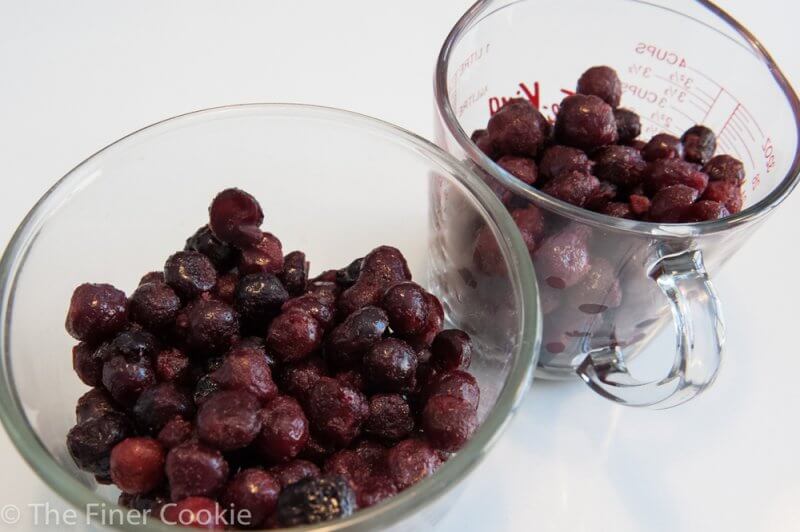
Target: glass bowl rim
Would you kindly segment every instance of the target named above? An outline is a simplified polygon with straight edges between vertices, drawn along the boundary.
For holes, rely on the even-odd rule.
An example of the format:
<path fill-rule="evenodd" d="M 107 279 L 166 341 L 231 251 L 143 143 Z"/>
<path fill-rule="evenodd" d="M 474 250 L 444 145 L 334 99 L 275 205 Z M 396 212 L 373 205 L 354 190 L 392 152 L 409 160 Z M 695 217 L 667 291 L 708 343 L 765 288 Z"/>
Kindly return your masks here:
<path fill-rule="evenodd" d="M 794 158 L 790 167 L 783 179 L 769 194 L 754 204 L 731 216 L 719 220 L 689 223 L 659 223 L 625 219 L 601 214 L 578 207 L 552 197 L 531 186 L 520 181 L 499 166 L 479 149 L 460 125 L 448 96 L 449 82 L 447 72 L 452 52 L 464 33 L 472 29 L 474 25 L 495 12 L 487 10 L 498 0 L 478 0 L 462 16 L 448 34 L 440 50 L 434 73 L 434 95 L 437 114 L 460 147 L 483 170 L 520 196 L 559 214 L 591 226 L 612 231 L 643 236 L 677 237 L 700 236 L 711 234 L 763 219 L 788 196 L 800 181 L 800 100 L 788 80 L 764 46 L 751 32 L 733 17 L 709 0 L 693 0 L 735 31 L 747 44 L 748 48 L 767 68 L 785 96 L 792 110 L 797 136 Z M 662 8 L 695 21 L 714 31 L 720 31 L 675 9 L 653 4 L 645 0 L 627 0 L 657 8 Z M 499 7 L 500 9 L 528 0 L 513 0 Z"/>
<path fill-rule="evenodd" d="M 485 211 L 488 220 L 502 236 L 500 243 L 509 258 L 509 274 L 522 307 L 522 329 L 512 365 L 494 407 L 466 446 L 443 465 L 437 473 L 382 503 L 335 521 L 294 528 L 290 530 L 373 530 L 375 526 L 387 527 L 437 500 L 469 475 L 497 440 L 519 405 L 530 384 L 538 355 L 541 329 L 537 284 L 526 247 L 509 214 L 486 184 L 463 164 L 422 137 L 390 123 L 354 112 L 328 107 L 288 103 L 248 103 L 209 108 L 178 115 L 150 124 L 115 141 L 85 159 L 54 184 L 37 202 L 25 217 L 12 237 L 0 261 L 0 419 L 17 450 L 36 473 L 57 495 L 84 513 L 89 504 L 97 508 L 119 508 L 116 504 L 101 497 L 71 475 L 55 460 L 30 426 L 15 388 L 10 360 L 9 329 L 17 275 L 24 266 L 26 256 L 39 231 L 60 201 L 80 190 L 81 181 L 75 181 L 80 170 L 108 153 L 124 149 L 144 134 L 179 127 L 187 123 L 212 119 L 226 114 L 287 113 L 294 117 L 309 117 L 353 125 L 372 133 L 380 133 L 432 163 L 465 188 Z M 150 517 L 145 525 L 117 524 L 119 530 L 175 531 L 174 527 Z"/>

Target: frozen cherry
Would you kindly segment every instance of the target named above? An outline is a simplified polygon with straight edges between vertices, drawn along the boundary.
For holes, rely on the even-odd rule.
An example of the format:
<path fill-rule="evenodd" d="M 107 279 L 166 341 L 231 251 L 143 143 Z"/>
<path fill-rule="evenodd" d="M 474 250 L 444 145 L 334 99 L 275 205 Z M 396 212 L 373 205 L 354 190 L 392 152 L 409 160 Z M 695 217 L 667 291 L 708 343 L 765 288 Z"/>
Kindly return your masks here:
<path fill-rule="evenodd" d="M 168 450 L 173 448 L 188 440 L 192 435 L 194 431 L 194 427 L 192 423 L 181 417 L 175 417 L 166 423 L 158 433 L 157 438 L 163 447 Z"/>
<path fill-rule="evenodd" d="M 103 357 L 103 350 L 99 350 L 92 344 L 85 342 L 81 342 L 73 347 L 72 352 L 73 369 L 83 383 L 89 386 L 97 386 L 101 384 L 102 377 Z"/>
<path fill-rule="evenodd" d="M 740 184 L 737 181 L 727 179 L 721 180 L 711 181 L 700 199 L 718 202 L 724 204 L 731 215 L 741 211 L 743 203 L 743 198 Z"/>
<path fill-rule="evenodd" d="M 591 95 L 576 94 L 567 97 L 561 102 L 555 124 L 555 137 L 562 144 L 588 150 L 617 142 L 617 130 L 612 107 L 597 96 Z"/>
<path fill-rule="evenodd" d="M 422 425 L 427 438 L 435 448 L 450 452 L 454 452 L 461 448 L 473 434 L 478 424 L 476 412 L 467 401 L 448 395 L 435 395 L 429 399 L 422 413 Z"/>
<path fill-rule="evenodd" d="M 301 295 L 305 290 L 308 277 L 309 262 L 306 259 L 306 255 L 301 251 L 294 251 L 287 254 L 284 258 L 283 269 L 279 276 L 281 281 L 290 295 L 294 297 Z"/>
<path fill-rule="evenodd" d="M 150 493 L 135 495 L 128 494 L 121 492 L 118 498 L 117 504 L 152 516 L 158 516 L 161 509 L 169 500 L 168 495 L 160 489 L 158 489 Z"/>
<path fill-rule="evenodd" d="M 694 188 L 701 194 L 705 189 L 708 184 L 708 176 L 697 168 L 694 164 L 677 159 L 662 159 L 651 163 L 644 181 L 645 189 L 652 194 L 654 194 L 663 188 L 677 184 L 684 185 Z"/>
<path fill-rule="evenodd" d="M 488 275 L 503 275 L 506 270 L 506 261 L 499 248 L 496 237 L 488 226 L 484 226 L 477 232 L 473 256 L 478 269 Z M 516 208 L 511 211 L 512 218 L 517 226 L 529 252 L 533 253 L 538 246 L 545 228 L 545 221 L 542 212 L 534 205 L 530 204 L 525 207 Z"/>
<path fill-rule="evenodd" d="M 287 300 L 281 308 L 281 312 L 288 313 L 293 311 L 297 311 L 311 316 L 319 322 L 323 329 L 327 329 L 333 321 L 335 316 L 335 309 L 333 305 L 326 304 L 316 295 L 309 293 Z"/>
<path fill-rule="evenodd" d="M 491 137 L 486 129 L 480 129 L 473 132 L 471 139 L 483 153 L 492 159 L 496 159 L 497 155 L 496 151 L 493 146 Z"/>
<path fill-rule="evenodd" d="M 620 102 L 622 90 L 622 84 L 615 70 L 607 66 L 596 66 L 590 68 L 583 73 L 579 79 L 577 85 L 577 94 L 592 95 L 600 98 L 613 108 L 616 108 Z"/>
<path fill-rule="evenodd" d="M 573 172 L 579 172 L 585 174 L 591 173 L 592 169 L 592 163 L 587 156 L 582 150 L 567 146 L 555 145 L 546 149 L 540 161 L 538 169 L 541 177 L 547 181 L 565 174 Z"/>
<path fill-rule="evenodd" d="M 417 364 L 417 358 L 415 350 L 404 341 L 394 338 L 385 338 L 375 343 L 366 353 L 363 361 L 365 374 L 371 386 L 375 389 L 398 392 L 407 392 L 414 389 Z"/>
<path fill-rule="evenodd" d="M 259 528 L 273 512 L 276 508 L 281 486 L 279 480 L 272 474 L 258 468 L 249 468 L 239 472 L 228 482 L 222 492 L 221 501 L 224 507 L 231 509 L 231 515 L 240 519 L 233 519 L 230 524 L 236 525 L 246 528 Z"/>
<path fill-rule="evenodd" d="M 170 503 L 163 506 L 159 516 L 161 520 L 170 525 L 179 525 L 183 527 L 211 530 L 222 530 L 226 528 L 225 512 L 216 501 L 205 497 L 189 497 L 174 503 Z"/>
<path fill-rule="evenodd" d="M 440 301 L 432 294 L 426 293 L 427 304 L 428 308 L 428 316 L 426 324 L 422 331 L 416 334 L 410 335 L 405 335 L 403 339 L 411 345 L 417 352 L 425 348 L 429 348 L 436 336 L 442 330 L 444 321 L 444 310 Z"/>
<path fill-rule="evenodd" d="M 474 376 L 465 371 L 459 370 L 453 370 L 437 374 L 429 383 L 425 392 L 428 397 L 432 397 L 436 395 L 447 395 L 461 399 L 468 403 L 472 409 L 477 410 L 480 400 L 480 389 Z"/>
<path fill-rule="evenodd" d="M 353 489 L 357 489 L 358 485 L 368 479 L 372 473 L 370 466 L 366 461 L 353 450 L 347 449 L 337 452 L 326 459 L 323 468 L 323 474 L 330 476 L 339 476 L 347 480 Z"/>
<path fill-rule="evenodd" d="M 223 302 L 212 300 L 200 300 L 188 310 L 188 327 L 187 344 L 194 351 L 205 354 L 222 353 L 230 347 L 239 331 L 239 320 L 237 314 L 231 306 Z"/>
<path fill-rule="evenodd" d="M 210 379 L 217 384 L 219 388 L 227 390 L 236 390 L 250 393 L 263 403 L 270 400 L 277 395 L 278 391 L 272 377 L 272 373 L 266 355 L 259 350 L 240 346 L 232 349 L 225 358 L 221 366 L 210 375 Z"/>
<path fill-rule="evenodd" d="M 553 288 L 562 289 L 575 285 L 587 274 L 590 268 L 589 259 L 588 240 L 592 230 L 586 226 L 576 224 L 568 226 L 560 232 L 544 240 L 534 258 L 538 276 Z"/>
<path fill-rule="evenodd" d="M 543 146 L 549 134 L 549 125 L 545 117 L 526 100 L 522 99 L 514 99 L 507 102 L 489 120 L 487 130 L 491 138 L 493 149 L 502 155 L 513 155 L 529 157 L 536 157 Z"/>
<path fill-rule="evenodd" d="M 617 198 L 618 194 L 618 187 L 615 185 L 607 181 L 600 181 L 599 185 L 592 193 L 587 200 L 585 206 L 587 209 L 599 212 L 605 207 L 605 205 Z"/>
<path fill-rule="evenodd" d="M 367 391 L 367 385 L 366 380 L 362 372 L 356 369 L 351 369 L 336 373 L 335 378 L 342 384 L 362 393 Z"/>
<path fill-rule="evenodd" d="M 115 445 L 110 456 L 110 474 L 113 481 L 123 492 L 134 495 L 148 493 L 159 486 L 164 476 L 165 452 L 157 440 L 146 437 L 130 437 Z"/>
<path fill-rule="evenodd" d="M 180 251 L 169 257 L 164 266 L 165 281 L 184 299 L 190 299 L 213 288 L 217 280 L 217 272 L 210 260 L 203 254 L 193 251 Z"/>
<path fill-rule="evenodd" d="M 142 277 L 139 282 L 139 285 L 145 284 L 153 282 L 157 282 L 164 283 L 165 279 L 163 271 L 153 271 L 149 272 Z"/>
<path fill-rule="evenodd" d="M 644 160 L 649 162 L 661 159 L 680 159 L 683 155 L 683 146 L 680 140 L 675 136 L 664 133 L 660 133 L 652 137 L 642 149 L 642 156 Z"/>
<path fill-rule="evenodd" d="M 332 306 L 336 303 L 341 291 L 340 287 L 335 282 L 327 281 L 310 281 L 307 286 L 305 295 L 316 297 L 321 302 L 326 305 Z"/>
<path fill-rule="evenodd" d="M 511 210 L 511 216 L 517 227 L 529 252 L 532 253 L 537 248 L 545 229 L 545 220 L 541 210 L 533 204 Z"/>
<path fill-rule="evenodd" d="M 347 481 L 339 477 L 318 477 L 304 479 L 286 487 L 279 496 L 276 513 L 278 524 L 283 527 L 289 527 L 322 522 L 351 515 L 357 509 L 355 495 Z"/>
<path fill-rule="evenodd" d="M 594 173 L 599 179 L 604 180 L 625 188 L 631 188 L 641 182 L 647 166 L 639 151 L 632 147 L 617 145 L 603 147 L 594 157 L 595 161 Z"/>
<path fill-rule="evenodd" d="M 194 251 L 201 253 L 209 259 L 219 272 L 224 272 L 230 269 L 235 265 L 237 258 L 237 252 L 234 248 L 218 239 L 212 232 L 207 224 L 197 230 L 194 235 L 188 238 L 185 246 L 185 250 Z"/>
<path fill-rule="evenodd" d="M 695 125 L 687 130 L 681 137 L 684 150 L 684 156 L 687 161 L 703 165 L 711 159 L 716 149 L 716 137 L 713 131 L 706 127 L 701 125 Z"/>
<path fill-rule="evenodd" d="M 466 332 L 456 329 L 449 329 L 441 332 L 437 335 L 431 347 L 432 356 L 430 363 L 439 370 L 446 371 L 456 369 L 466 370 L 470 366 L 472 355 L 472 341 L 470 337 Z"/>
<path fill-rule="evenodd" d="M 726 154 L 722 154 L 714 157 L 707 162 L 703 168 L 704 172 L 708 175 L 711 181 L 724 180 L 730 180 L 740 185 L 745 179 L 745 173 L 743 164 L 738 160 Z"/>
<path fill-rule="evenodd" d="M 307 412 L 312 425 L 319 434 L 333 443 L 342 447 L 347 445 L 355 439 L 360 433 L 362 424 L 368 412 L 368 408 L 365 397 L 360 393 L 345 386 L 334 379 L 322 376 L 310 393 Z"/>
<path fill-rule="evenodd" d="M 261 419 L 259 415 L 259 401 L 252 395 L 243 391 L 230 390 L 217 392 L 210 397 L 199 408 L 196 421 L 198 435 L 201 441 L 223 451 L 230 451 L 248 446 L 257 436 L 261 428 Z"/>
<path fill-rule="evenodd" d="M 294 364 L 287 364 L 283 366 L 280 376 L 281 389 L 305 404 L 311 391 L 321 376 L 325 376 L 327 372 L 323 360 L 317 357 L 312 357 L 304 361 Z"/>
<path fill-rule="evenodd" d="M 365 425 L 365 431 L 374 437 L 389 441 L 404 439 L 414 430 L 414 419 L 408 402 L 400 394 L 375 394 L 369 400 L 369 413 Z"/>
<path fill-rule="evenodd" d="M 630 210 L 636 217 L 643 218 L 648 214 L 651 207 L 651 200 L 646 196 L 635 194 L 631 194 L 629 197 Z"/>
<path fill-rule="evenodd" d="M 103 388 L 93 388 L 79 398 L 76 407 L 76 419 L 78 424 L 91 419 L 97 418 L 109 413 L 118 411 L 109 395 Z"/>
<path fill-rule="evenodd" d="M 689 209 L 698 196 L 698 191 L 694 188 L 681 184 L 677 184 L 660 189 L 653 198 L 649 214 L 650 219 L 657 222 L 674 223 L 681 222 L 687 215 Z"/>
<path fill-rule="evenodd" d="M 67 448 L 70 455 L 79 468 L 97 475 L 104 476 L 109 475 L 109 461 L 112 450 L 116 444 L 133 434 L 133 427 L 125 415 L 117 412 L 111 412 L 99 417 L 91 418 L 73 427 L 67 435 Z"/>
<path fill-rule="evenodd" d="M 270 233 L 265 232 L 261 234 L 257 242 L 243 249 L 241 255 L 238 267 L 240 274 L 246 274 L 263 272 L 277 274 L 283 270 L 283 256 L 282 245 L 280 241 L 277 237 Z"/>
<path fill-rule="evenodd" d="M 244 324 L 255 330 L 263 331 L 269 321 L 279 313 L 283 304 L 289 297 L 288 291 L 275 275 L 268 273 L 256 273 L 242 277 L 237 286 L 235 294 L 234 305 Z"/>
<path fill-rule="evenodd" d="M 631 142 L 638 137 L 641 131 L 641 124 L 639 115 L 630 110 L 622 108 L 615 108 L 614 114 L 617 130 L 618 142 L 626 144 Z"/>
<path fill-rule="evenodd" d="M 425 441 L 417 439 L 407 439 L 400 442 L 390 449 L 387 455 L 387 465 L 390 476 L 399 490 L 404 490 L 436 472 L 441 464 L 441 460 L 437 454 Z"/>
<path fill-rule="evenodd" d="M 473 256 L 474 263 L 479 271 L 490 276 L 500 276 L 504 275 L 507 269 L 506 262 L 499 248 L 496 236 L 488 226 L 483 226 L 476 234 Z"/>
<path fill-rule="evenodd" d="M 306 460 L 296 459 L 284 464 L 279 464 L 270 468 L 269 472 L 273 474 L 279 481 L 282 488 L 306 478 L 314 478 L 320 476 L 321 473 L 319 467 L 313 463 Z"/>
<path fill-rule="evenodd" d="M 149 431 L 158 432 L 168 421 L 177 416 L 189 418 L 194 415 L 194 406 L 190 397 L 173 383 L 165 382 L 156 385 L 146 390 L 140 395 L 133 408 L 133 413 L 138 424 Z"/>
<path fill-rule="evenodd" d="M 77 287 L 72 295 L 65 325 L 68 333 L 76 339 L 91 342 L 100 341 L 111 336 L 120 331 L 127 324 L 127 300 L 125 293 L 108 284 L 90 284 L 86 283 Z"/>
<path fill-rule="evenodd" d="M 559 176 L 547 182 L 541 189 L 544 193 L 571 204 L 581 207 L 585 206 L 587 202 L 599 185 L 599 181 L 594 175 L 577 172 L 570 172 Z"/>
<path fill-rule="evenodd" d="M 301 405 L 294 399 L 287 396 L 278 396 L 269 402 L 260 412 L 262 423 L 261 431 L 255 442 L 255 448 L 265 459 L 274 462 L 286 462 L 296 457 L 307 443 L 309 436 L 309 424 Z"/>
<path fill-rule="evenodd" d="M 296 362 L 306 358 L 320 347 L 323 339 L 323 330 L 319 321 L 309 314 L 296 309 L 280 313 L 271 323 L 267 332 L 267 345 L 281 362 Z"/>
<path fill-rule="evenodd" d="M 112 357 L 103 365 L 102 383 L 116 401 L 125 406 L 130 406 L 134 404 L 141 393 L 155 383 L 155 377 L 151 362 L 148 358 L 130 358 L 120 354 Z"/>
<path fill-rule="evenodd" d="M 389 318 L 389 324 L 393 331 L 400 334 L 411 334 L 419 332 L 426 324 L 428 309 L 424 289 L 414 282 L 409 281 L 396 284 L 387 290 L 381 301 L 381 306 L 386 312 Z"/>
<path fill-rule="evenodd" d="M 190 362 L 188 356 L 182 351 L 176 348 L 168 348 L 158 352 L 154 361 L 154 368 L 157 380 L 160 382 L 184 382 L 188 380 L 190 376 Z"/>
<path fill-rule="evenodd" d="M 716 220 L 729 216 L 730 213 L 724 204 L 715 201 L 705 200 L 700 200 L 691 206 L 688 212 L 688 218 L 684 221 L 691 222 L 696 222 Z"/>
<path fill-rule="evenodd" d="M 591 270 L 569 293 L 569 298 L 572 306 L 587 314 L 597 314 L 611 308 L 617 308 L 622 302 L 622 293 L 615 269 L 608 260 L 598 257 L 592 260 Z"/>
<path fill-rule="evenodd" d="M 131 319 L 148 329 L 154 331 L 162 330 L 173 323 L 181 307 L 181 302 L 174 290 L 164 283 L 147 283 L 139 286 L 133 293 L 130 299 L 129 310 Z"/>
<path fill-rule="evenodd" d="M 219 493 L 227 480 L 229 468 L 225 459 L 220 452 L 199 442 L 190 440 L 171 449 L 167 455 L 165 469 L 170 487 L 172 501 L 179 501 L 185 498 L 194 496 L 213 497 Z"/>
<path fill-rule="evenodd" d="M 500 158 L 496 163 L 516 178 L 528 185 L 532 185 L 536 182 L 538 174 L 537 167 L 535 161 L 529 158 L 511 155 L 507 155 Z"/>
<path fill-rule="evenodd" d="M 366 508 L 379 503 L 397 494 L 397 488 L 392 480 L 386 476 L 376 475 L 368 479 L 357 488 L 357 501 L 360 508 Z"/>
<path fill-rule="evenodd" d="M 144 358 L 152 359 L 158 351 L 159 347 L 159 341 L 152 333 L 135 328 L 119 333 L 109 344 L 105 344 L 98 349 L 102 352 L 102 357 L 107 360 L 114 355 L 122 355 L 131 360 L 138 360 Z"/>
<path fill-rule="evenodd" d="M 218 277 L 217 282 L 211 293 L 213 294 L 215 298 L 228 304 L 232 304 L 234 301 L 235 293 L 239 280 L 238 272 L 232 271 L 227 273 L 223 274 Z"/>
<path fill-rule="evenodd" d="M 385 291 L 395 283 L 411 280 L 411 274 L 406 261 L 400 251 L 395 248 L 387 246 L 381 246 L 370 252 L 364 259 L 358 280 L 341 294 L 337 303 L 339 310 L 344 317 L 365 306 L 378 304 Z"/>
<path fill-rule="evenodd" d="M 211 395 L 221 389 L 221 386 L 211 378 L 211 375 L 204 375 L 197 381 L 193 396 L 194 403 L 198 406 L 202 405 Z"/>
<path fill-rule="evenodd" d="M 349 367 L 360 361 L 360 356 L 384 335 L 389 323 L 388 315 L 385 311 L 376 307 L 368 306 L 355 311 L 346 318 L 344 322 L 334 328 L 328 337 L 325 352 L 326 359 L 333 364 L 340 367 Z"/>
<path fill-rule="evenodd" d="M 255 198 L 246 192 L 235 188 L 230 188 L 219 193 L 212 202 L 209 209 L 210 228 L 217 237 L 224 242 L 241 247 L 247 247 L 257 242 L 261 235 L 259 228 L 263 221 L 264 217 L 261 207 Z"/>
<path fill-rule="evenodd" d="M 362 269 L 364 257 L 353 260 L 348 266 L 336 271 L 335 282 L 343 288 L 347 288 L 353 285 L 357 281 Z"/>
<path fill-rule="evenodd" d="M 629 205 L 627 203 L 619 202 L 608 202 L 603 208 L 600 212 L 609 216 L 632 219 L 634 216 Z"/>

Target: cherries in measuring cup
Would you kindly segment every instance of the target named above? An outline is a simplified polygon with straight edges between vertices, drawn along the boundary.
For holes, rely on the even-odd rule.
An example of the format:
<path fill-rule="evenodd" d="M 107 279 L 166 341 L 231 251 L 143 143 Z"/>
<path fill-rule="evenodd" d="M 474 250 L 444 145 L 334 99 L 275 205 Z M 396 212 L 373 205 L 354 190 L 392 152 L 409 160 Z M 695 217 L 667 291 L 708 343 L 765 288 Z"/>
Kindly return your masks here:
<path fill-rule="evenodd" d="M 163 271 L 147 273 L 130 297 L 109 284 L 84 284 L 76 288 L 68 309 L 66 330 L 80 342 L 73 350 L 74 371 L 91 389 L 78 400 L 77 423 L 67 435 L 67 449 L 78 467 L 121 489 L 120 504 L 147 512 L 169 523 L 202 528 L 272 528 L 311 524 L 344 516 L 387 499 L 432 474 L 468 441 L 477 427 L 480 388 L 468 369 L 475 351 L 471 337 L 461 330 L 445 330 L 443 308 L 438 298 L 413 281 L 405 259 L 398 249 L 384 245 L 340 268 L 310 278 L 306 254 L 296 250 L 284 256 L 280 239 L 260 229 L 265 217 L 256 199 L 240 189 L 222 191 L 209 206 L 210 221 L 187 240 L 185 248 L 167 258 Z"/>
<path fill-rule="evenodd" d="M 717 153 L 717 136 L 707 127 L 695 124 L 679 137 L 663 132 L 641 141 L 641 118 L 632 110 L 623 108 L 621 83 L 614 69 L 601 66 L 588 69 L 579 79 L 575 93 L 563 99 L 552 125 L 525 99 L 512 99 L 491 117 L 486 128 L 471 134 L 475 145 L 515 179 L 563 202 L 608 216 L 655 223 L 689 223 L 719 220 L 741 211 L 743 204 L 744 165 L 731 155 Z M 655 286 L 644 270 L 648 254 L 648 239 L 602 230 L 546 210 L 499 183 L 491 183 L 520 231 L 536 269 L 543 320 L 542 361 L 568 367 L 577 356 L 591 349 L 615 346 L 623 348 L 636 344 L 654 332 L 659 320 L 653 302 Z M 474 233 L 473 263 L 488 278 L 502 273 L 503 261 L 487 227 Z"/>
<path fill-rule="evenodd" d="M 679 138 L 666 133 L 657 134 L 646 142 L 638 140 L 641 129 L 639 117 L 635 112 L 620 107 L 621 83 L 615 71 L 605 65 L 587 69 L 578 81 L 576 93 L 563 99 L 552 127 L 540 112 L 524 99 L 512 99 L 491 117 L 485 130 L 476 130 L 472 136 L 480 149 L 516 178 L 562 201 L 606 215 L 651 222 L 676 223 L 711 221 L 740 212 L 743 202 L 742 185 L 744 178 L 744 168 L 741 162 L 727 154 L 715 155 L 717 144 L 715 133 L 703 125 L 692 126 Z M 503 193 L 502 200 L 514 204 L 509 193 Z M 673 187 L 689 187 L 695 194 Z"/>

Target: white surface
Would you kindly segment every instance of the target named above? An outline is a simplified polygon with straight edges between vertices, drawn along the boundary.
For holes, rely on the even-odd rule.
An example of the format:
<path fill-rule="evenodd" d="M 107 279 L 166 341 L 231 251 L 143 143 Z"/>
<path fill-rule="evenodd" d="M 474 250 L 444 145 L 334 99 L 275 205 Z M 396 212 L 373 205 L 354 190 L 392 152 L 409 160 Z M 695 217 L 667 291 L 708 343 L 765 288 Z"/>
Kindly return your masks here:
<path fill-rule="evenodd" d="M 382 2 L 368 1 L 149 2 L 21 1 L 0 3 L 0 126 L 0 242 L 5 242 L 34 201 L 77 162 L 120 136 L 159 119 L 200 108 L 238 102 L 283 101 L 314 103 L 347 108 L 386 119 L 430 137 L 432 133 L 431 75 L 436 54 L 448 30 L 470 3 L 466 0 Z M 793 195 L 714 279 L 725 305 L 728 328 L 727 362 L 718 383 L 699 400 L 682 408 L 661 412 L 624 409 L 596 397 L 581 385 L 537 382 L 507 433 L 467 485 L 463 495 L 440 525 L 441 530 L 635 531 L 800 530 L 800 430 L 795 409 L 800 405 L 800 355 L 797 344 L 797 227 L 800 222 L 800 194 Z M 781 1 L 719 0 L 763 41 L 796 85 L 800 84 L 800 65 L 794 25 L 800 14 L 797 4 Z M 0 430 L 0 506 L 56 502 L 56 497 L 35 477 Z M 668 355 L 673 347 L 665 335 L 647 354 Z M 0 530 L 31 530 L 29 510 L 23 508 L 26 520 L 15 527 L 0 523 Z"/>

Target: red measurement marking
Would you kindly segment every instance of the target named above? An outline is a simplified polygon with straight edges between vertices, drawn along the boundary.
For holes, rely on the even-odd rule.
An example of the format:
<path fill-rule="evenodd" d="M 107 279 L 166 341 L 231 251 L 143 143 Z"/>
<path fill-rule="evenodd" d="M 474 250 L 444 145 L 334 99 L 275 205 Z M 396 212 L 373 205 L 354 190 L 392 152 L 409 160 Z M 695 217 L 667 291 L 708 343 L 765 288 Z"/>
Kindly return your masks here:
<path fill-rule="evenodd" d="M 678 108 L 674 106 L 669 106 L 671 107 L 669 108 L 678 113 L 687 119 L 690 123 L 692 125 L 698 124 L 700 122 L 698 122 L 687 114 Z"/>
<path fill-rule="evenodd" d="M 715 96 L 704 117 L 703 118 L 703 123 L 707 119 L 710 112 L 724 91 L 725 90 L 720 87 L 719 91 L 716 96 Z"/>
<path fill-rule="evenodd" d="M 755 170 L 755 163 L 751 152 L 748 145 L 740 134 L 738 126 L 735 122 L 730 122 L 730 129 L 739 140 L 746 153 L 751 164 L 751 168 Z"/>
<path fill-rule="evenodd" d="M 687 65 L 686 60 L 675 52 L 665 49 L 649 43 L 640 42 L 636 44 L 634 49 L 635 53 L 648 56 L 659 61 L 661 61 L 671 65 L 676 65 L 680 67 L 686 67 Z"/>
<path fill-rule="evenodd" d="M 756 190 L 760 184 L 761 180 L 761 178 L 760 174 L 756 174 L 752 179 L 752 184 L 751 182 L 752 190 Z"/>
<path fill-rule="evenodd" d="M 762 146 L 762 150 L 765 160 L 767 171 L 769 173 L 773 170 L 775 166 L 775 162 L 774 147 L 770 137 L 768 137 L 765 142 Z"/>
<path fill-rule="evenodd" d="M 743 110 L 746 116 L 744 117 L 758 129 L 760 135 L 763 137 L 765 136 L 763 132 L 757 122 L 753 116 L 745 106 L 742 106 L 742 110 Z"/>
<path fill-rule="evenodd" d="M 511 100 L 515 98 L 523 97 L 527 98 L 534 107 L 538 109 L 540 106 L 540 86 L 538 81 L 533 83 L 533 89 L 529 88 L 524 82 L 519 82 L 515 97 L 497 96 L 490 97 L 488 101 L 490 114 L 492 116 L 496 113 L 506 104 Z"/>
<path fill-rule="evenodd" d="M 733 123 L 742 130 L 746 132 L 752 142 L 755 142 L 755 138 L 750 130 L 746 121 L 742 118 L 743 114 L 736 114 Z"/>
<path fill-rule="evenodd" d="M 733 116 L 739 108 L 741 104 L 737 103 L 736 107 L 734 109 L 728 117 L 724 124 L 720 130 L 717 136 L 721 136 L 726 128 L 729 124 Z"/>

